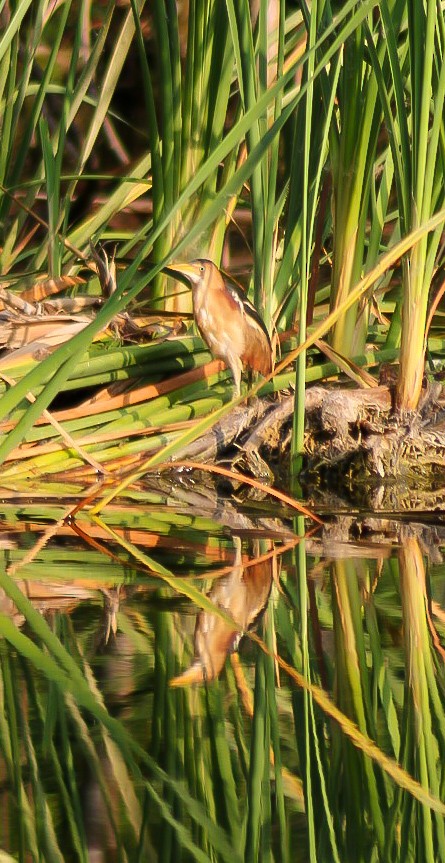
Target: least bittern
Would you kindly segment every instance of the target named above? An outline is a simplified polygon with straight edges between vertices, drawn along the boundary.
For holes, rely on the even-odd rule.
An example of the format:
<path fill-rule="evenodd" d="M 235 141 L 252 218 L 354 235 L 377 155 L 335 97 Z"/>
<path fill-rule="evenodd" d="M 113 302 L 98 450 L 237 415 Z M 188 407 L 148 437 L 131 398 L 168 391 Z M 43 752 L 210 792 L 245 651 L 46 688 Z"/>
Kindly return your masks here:
<path fill-rule="evenodd" d="M 238 286 L 226 280 L 220 271 L 210 260 L 198 259 L 188 263 L 173 264 L 165 269 L 171 275 L 179 274 L 186 278 L 192 288 L 194 317 L 203 339 L 216 357 L 223 359 L 232 372 L 235 386 L 235 397 L 240 396 L 241 373 L 244 365 L 266 376 L 272 371 L 272 352 L 270 340 L 266 327 L 255 308 Z"/>

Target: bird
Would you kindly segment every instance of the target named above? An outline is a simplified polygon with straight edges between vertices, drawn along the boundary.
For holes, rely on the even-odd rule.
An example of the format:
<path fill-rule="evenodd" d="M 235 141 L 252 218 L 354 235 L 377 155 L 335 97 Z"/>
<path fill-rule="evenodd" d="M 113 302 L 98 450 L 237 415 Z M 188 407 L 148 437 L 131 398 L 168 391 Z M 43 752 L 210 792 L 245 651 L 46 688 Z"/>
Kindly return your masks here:
<path fill-rule="evenodd" d="M 164 269 L 169 275 L 185 277 L 192 289 L 194 318 L 203 339 L 215 357 L 222 359 L 231 370 L 234 381 L 234 397 L 241 396 L 241 376 L 244 365 L 266 376 L 272 372 L 272 349 L 268 332 L 259 314 L 240 287 L 229 281 L 211 260 L 200 258 L 187 263 L 174 263 Z"/>

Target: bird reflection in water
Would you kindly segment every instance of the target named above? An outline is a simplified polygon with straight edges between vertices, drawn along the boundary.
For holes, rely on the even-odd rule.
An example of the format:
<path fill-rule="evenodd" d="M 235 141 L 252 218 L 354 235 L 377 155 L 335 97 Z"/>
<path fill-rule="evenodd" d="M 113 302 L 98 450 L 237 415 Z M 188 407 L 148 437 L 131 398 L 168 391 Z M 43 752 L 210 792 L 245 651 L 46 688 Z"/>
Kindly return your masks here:
<path fill-rule="evenodd" d="M 242 560 L 241 543 L 240 537 L 234 537 L 235 553 L 234 567 L 227 575 L 217 579 L 208 595 L 213 604 L 223 611 L 233 619 L 233 625 L 228 621 L 217 614 L 202 610 L 197 617 L 194 637 L 195 659 L 190 668 L 170 681 L 170 685 L 176 687 L 196 683 L 208 682 L 214 680 L 222 670 L 228 654 L 235 651 L 243 634 L 252 627 L 266 606 L 271 590 L 274 560 L 274 555 L 245 567 Z"/>

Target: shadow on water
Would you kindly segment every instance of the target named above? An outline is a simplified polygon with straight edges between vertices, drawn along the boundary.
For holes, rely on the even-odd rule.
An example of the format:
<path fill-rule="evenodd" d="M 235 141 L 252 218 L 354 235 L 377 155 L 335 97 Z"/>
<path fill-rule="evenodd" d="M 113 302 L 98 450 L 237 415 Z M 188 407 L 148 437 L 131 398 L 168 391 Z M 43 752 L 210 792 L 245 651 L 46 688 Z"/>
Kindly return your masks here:
<path fill-rule="evenodd" d="M 444 662 L 445 608 L 444 527 L 437 518 L 327 514 L 320 530 L 299 518 L 248 502 L 238 505 L 215 495 L 213 489 L 183 484 L 172 499 L 171 488 L 156 496 L 149 488 L 94 517 L 85 509 L 69 520 L 70 503 L 9 501 L 1 506 L 0 643 L 0 849 L 18 860 L 239 861 L 445 861 L 445 685 Z"/>

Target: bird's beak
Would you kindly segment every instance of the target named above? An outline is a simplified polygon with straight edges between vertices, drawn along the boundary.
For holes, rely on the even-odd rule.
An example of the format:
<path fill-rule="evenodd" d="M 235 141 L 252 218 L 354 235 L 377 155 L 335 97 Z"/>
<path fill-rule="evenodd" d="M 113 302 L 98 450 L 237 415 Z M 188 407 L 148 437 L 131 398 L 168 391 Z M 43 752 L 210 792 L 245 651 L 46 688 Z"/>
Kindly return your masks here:
<path fill-rule="evenodd" d="M 196 265 L 188 263 L 184 263 L 175 263 L 170 266 L 163 267 L 163 270 L 166 274 L 174 278 L 185 279 L 189 285 L 194 284 L 199 280 L 199 274 Z"/>

